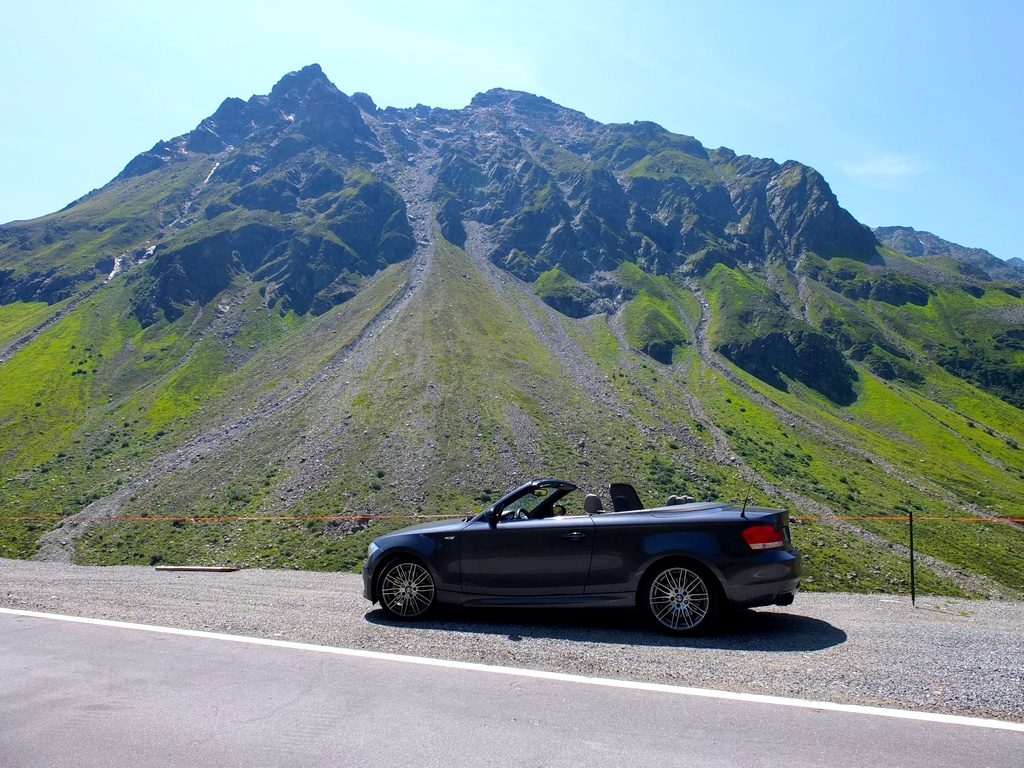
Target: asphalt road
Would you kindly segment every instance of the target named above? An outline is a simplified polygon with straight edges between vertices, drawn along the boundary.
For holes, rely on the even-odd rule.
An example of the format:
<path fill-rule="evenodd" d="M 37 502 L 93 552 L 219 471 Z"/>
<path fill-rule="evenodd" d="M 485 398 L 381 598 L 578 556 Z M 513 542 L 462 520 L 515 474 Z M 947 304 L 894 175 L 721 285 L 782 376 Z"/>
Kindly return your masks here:
<path fill-rule="evenodd" d="M 310 647 L 255 644 L 201 634 L 181 635 L 0 613 L 0 755 L 5 766 L 110 766 L 396 765 L 605 766 L 699 765 L 704 766 L 935 766 L 1019 766 L 1024 742 L 1023 732 L 732 700 L 715 700 L 662 690 L 645 690 L 332 653 Z"/>
<path fill-rule="evenodd" d="M 652 631 L 635 613 L 604 611 L 447 611 L 424 623 L 392 623 L 362 598 L 358 574 L 250 570 L 233 573 L 162 573 L 148 567 L 87 567 L 0 559 L 0 607 L 108 619 L 383 652 L 608 678 L 999 719 L 1024 723 L 1024 654 L 1020 654 L 1024 625 L 1024 603 L 921 598 L 915 610 L 907 597 L 801 592 L 793 606 L 742 612 L 706 638 L 670 638 Z"/>

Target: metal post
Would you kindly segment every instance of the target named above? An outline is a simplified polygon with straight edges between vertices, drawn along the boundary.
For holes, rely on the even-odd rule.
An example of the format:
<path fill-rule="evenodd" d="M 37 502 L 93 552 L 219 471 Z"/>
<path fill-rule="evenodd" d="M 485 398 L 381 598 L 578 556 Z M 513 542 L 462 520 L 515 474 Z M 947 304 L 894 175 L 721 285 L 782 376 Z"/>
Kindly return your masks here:
<path fill-rule="evenodd" d="M 915 569 L 914 525 L 912 508 L 909 512 L 909 530 L 910 552 L 910 578 L 912 605 L 916 607 L 916 592 Z"/>

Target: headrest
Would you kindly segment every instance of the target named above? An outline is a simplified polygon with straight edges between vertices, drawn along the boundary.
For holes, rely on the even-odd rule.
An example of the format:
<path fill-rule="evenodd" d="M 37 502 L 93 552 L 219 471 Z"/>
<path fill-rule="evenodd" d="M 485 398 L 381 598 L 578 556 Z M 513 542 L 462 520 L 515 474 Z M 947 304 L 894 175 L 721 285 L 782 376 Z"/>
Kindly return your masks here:
<path fill-rule="evenodd" d="M 671 495 L 667 501 L 667 506 L 674 506 L 687 504 L 695 502 L 695 497 L 688 495 Z"/>
<path fill-rule="evenodd" d="M 584 499 L 583 507 L 586 514 L 597 514 L 604 511 L 603 505 L 601 500 L 596 494 L 587 494 Z"/>

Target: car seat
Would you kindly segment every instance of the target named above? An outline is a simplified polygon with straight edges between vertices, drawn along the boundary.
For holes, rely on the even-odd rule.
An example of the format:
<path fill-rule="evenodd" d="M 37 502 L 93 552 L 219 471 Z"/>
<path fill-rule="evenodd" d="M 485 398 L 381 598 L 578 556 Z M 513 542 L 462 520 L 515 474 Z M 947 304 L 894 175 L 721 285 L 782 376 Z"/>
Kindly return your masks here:
<path fill-rule="evenodd" d="M 604 510 L 601 499 L 595 494 L 588 494 L 584 497 L 583 508 L 585 513 L 590 515 L 602 513 Z"/>
<path fill-rule="evenodd" d="M 643 505 L 638 494 L 632 485 L 627 483 L 612 483 L 610 487 L 610 493 L 612 501 L 613 509 L 617 512 L 631 511 L 644 509 Z"/>

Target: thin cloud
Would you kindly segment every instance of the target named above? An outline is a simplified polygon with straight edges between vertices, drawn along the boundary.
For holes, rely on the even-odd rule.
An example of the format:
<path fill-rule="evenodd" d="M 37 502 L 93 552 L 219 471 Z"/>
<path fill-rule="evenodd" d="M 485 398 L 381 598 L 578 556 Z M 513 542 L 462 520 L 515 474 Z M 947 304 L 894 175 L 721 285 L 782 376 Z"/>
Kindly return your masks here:
<path fill-rule="evenodd" d="M 929 170 L 929 166 L 918 157 L 892 154 L 887 154 L 855 162 L 842 161 L 838 164 L 847 175 L 862 181 L 886 182 L 909 178 L 923 174 Z"/>

